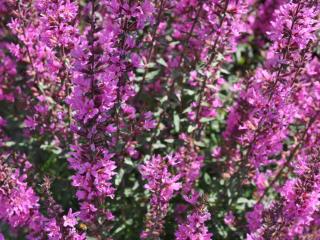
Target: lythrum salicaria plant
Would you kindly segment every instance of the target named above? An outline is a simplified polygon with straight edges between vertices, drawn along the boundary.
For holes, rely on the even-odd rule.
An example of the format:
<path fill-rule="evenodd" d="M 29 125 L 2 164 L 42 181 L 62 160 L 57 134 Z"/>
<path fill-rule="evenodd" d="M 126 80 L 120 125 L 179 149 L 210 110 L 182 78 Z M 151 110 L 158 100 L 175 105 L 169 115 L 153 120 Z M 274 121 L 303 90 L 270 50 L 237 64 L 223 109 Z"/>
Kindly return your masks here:
<path fill-rule="evenodd" d="M 194 240 L 224 239 L 271 240 L 320 239 L 320 91 L 319 2 L 313 0 L 90 0 L 0 0 L 0 239 L 61 240 L 159 239 Z"/>

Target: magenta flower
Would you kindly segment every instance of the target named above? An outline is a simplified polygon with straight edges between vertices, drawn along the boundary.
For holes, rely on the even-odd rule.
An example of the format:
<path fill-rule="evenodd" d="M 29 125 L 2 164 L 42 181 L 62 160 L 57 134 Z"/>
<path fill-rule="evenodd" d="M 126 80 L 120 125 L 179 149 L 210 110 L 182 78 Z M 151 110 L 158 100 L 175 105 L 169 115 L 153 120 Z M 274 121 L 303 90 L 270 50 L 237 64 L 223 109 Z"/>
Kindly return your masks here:
<path fill-rule="evenodd" d="M 212 234 L 208 232 L 208 230 L 204 223 L 209 220 L 210 220 L 211 216 L 207 211 L 202 212 L 197 210 L 189 215 L 188 215 L 186 223 L 184 224 L 179 225 L 178 229 L 175 234 L 177 240 L 211 240 L 212 238 Z"/>
<path fill-rule="evenodd" d="M 320 239 L 320 146 L 320 66 L 319 53 L 320 1 L 284 0 L 138 0 L 90 0 L 86 1 L 68 0 L 0 0 L 0 230 L 0 239 L 13 238 L 36 240 L 134 239 L 138 238 L 154 240 L 171 238 L 190 240 L 228 239 L 271 240 Z"/>
<path fill-rule="evenodd" d="M 63 216 L 63 222 L 64 220 L 63 226 L 65 227 L 69 227 L 73 228 L 77 223 L 76 217 L 80 214 L 76 212 L 77 213 L 72 213 L 72 209 L 69 209 L 68 214 L 65 216 Z"/>
<path fill-rule="evenodd" d="M 141 234 L 141 238 L 145 239 L 159 237 L 163 229 L 163 222 L 168 210 L 169 204 L 170 199 L 174 196 L 175 192 L 181 188 L 181 183 L 177 181 L 179 181 L 180 177 L 179 175 L 175 175 L 170 172 L 170 165 L 168 159 L 171 159 L 171 156 L 164 158 L 158 155 L 153 157 L 144 164 L 140 166 L 140 172 L 142 176 L 148 182 L 144 187 L 152 193 L 150 201 L 150 208 L 147 217 L 146 228 Z"/>

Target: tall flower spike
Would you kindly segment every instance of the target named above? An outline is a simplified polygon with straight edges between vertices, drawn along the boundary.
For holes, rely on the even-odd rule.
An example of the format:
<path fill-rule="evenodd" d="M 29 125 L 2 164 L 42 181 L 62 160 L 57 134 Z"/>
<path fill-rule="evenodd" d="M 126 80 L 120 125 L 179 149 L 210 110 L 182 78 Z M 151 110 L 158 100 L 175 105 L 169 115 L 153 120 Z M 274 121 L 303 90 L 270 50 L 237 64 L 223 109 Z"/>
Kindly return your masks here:
<path fill-rule="evenodd" d="M 140 172 L 142 176 L 147 182 L 145 188 L 151 192 L 151 196 L 149 208 L 146 218 L 145 230 L 141 234 L 141 239 L 157 239 L 162 235 L 163 229 L 164 219 L 169 209 L 169 202 L 176 192 L 181 188 L 181 183 L 177 181 L 179 181 L 181 175 L 175 175 L 170 172 L 170 168 L 175 166 L 175 162 L 170 160 L 172 156 L 168 156 L 164 158 L 158 155 L 159 156 L 154 156 L 144 164 L 140 166 Z"/>
<path fill-rule="evenodd" d="M 114 219 L 110 211 L 100 208 L 106 197 L 113 198 L 115 191 L 112 182 L 116 167 L 114 159 L 122 160 L 124 152 L 132 153 L 135 149 L 124 149 L 124 141 L 130 142 L 130 135 L 125 134 L 129 139 L 123 140 L 123 129 L 127 128 L 127 124 L 136 119 L 136 110 L 127 103 L 134 94 L 133 84 L 129 80 L 129 73 L 134 65 L 128 59 L 133 56 L 131 51 L 136 45 L 136 31 L 142 28 L 151 17 L 152 6 L 147 0 L 140 4 L 129 1 L 104 1 L 100 3 L 93 1 L 88 4 L 89 14 L 89 23 L 72 54 L 74 58 L 74 70 L 72 78 L 73 91 L 68 101 L 74 112 L 74 118 L 77 124 L 72 126 L 73 130 L 80 136 L 73 148 L 72 156 L 69 160 L 70 165 L 76 172 L 72 179 L 74 185 L 77 189 L 77 197 L 81 203 L 81 212 L 80 217 L 86 222 L 91 223 L 93 228 L 99 224 L 96 216 L 101 216 L 106 221 Z M 135 19 L 134 24 L 128 24 L 131 19 Z M 98 13 L 104 16 L 101 20 Z M 143 126 L 149 128 L 150 124 Z"/>
<path fill-rule="evenodd" d="M 19 155 L 15 153 L 5 153 L 0 154 L 0 170 L 1 168 L 0 180 L 1 184 L 0 189 L 0 219 L 5 222 L 8 223 L 11 229 L 16 230 L 25 229 L 28 240 L 49 238 L 51 240 L 60 240 L 64 239 L 71 240 L 85 240 L 85 233 L 79 233 L 75 226 L 79 221 L 73 217 L 74 226 L 63 226 L 62 219 L 67 218 L 61 216 L 61 212 L 57 212 L 54 216 L 44 216 L 40 211 L 40 199 L 32 188 L 27 183 L 27 175 L 30 164 L 23 155 Z M 20 168 L 24 168 L 21 170 L 10 166 L 16 163 L 11 162 L 11 155 L 15 155 L 15 158 L 22 159 L 16 164 L 20 164 Z M 54 209 L 48 209 L 48 212 L 52 211 Z M 24 166 L 21 165 L 25 162 Z"/>
<path fill-rule="evenodd" d="M 107 74 L 103 54 L 107 51 L 106 47 L 109 42 L 103 43 L 100 27 L 102 23 L 98 21 L 97 15 L 97 11 L 101 9 L 96 1 L 92 1 L 89 5 L 90 9 L 89 21 L 89 25 L 85 30 L 84 34 L 77 43 L 77 47 L 73 50 L 74 64 L 72 80 L 73 88 L 72 94 L 68 100 L 74 112 L 74 118 L 77 125 L 73 125 L 72 128 L 80 137 L 76 143 L 72 148 L 72 155 L 69 159 L 70 167 L 76 171 L 75 175 L 72 178 L 72 183 L 77 189 L 77 197 L 81 204 L 81 212 L 80 216 L 82 220 L 88 223 L 97 221 L 93 214 L 97 215 L 106 219 L 109 212 L 103 209 L 99 209 L 98 202 L 101 203 L 108 197 L 113 198 L 114 194 L 114 189 L 111 182 L 112 178 L 115 174 L 115 163 L 112 159 L 113 155 L 109 153 L 106 147 L 106 123 L 108 116 L 106 111 L 113 107 L 115 99 L 115 92 L 116 84 L 113 74 Z"/>
<path fill-rule="evenodd" d="M 318 212 L 320 188 L 319 187 L 319 150 L 318 146 L 319 142 L 319 126 L 320 114 L 318 76 L 315 70 L 320 62 L 315 57 L 308 65 L 303 75 L 295 93 L 295 103 L 299 110 L 299 118 L 296 124 L 306 126 L 299 138 L 299 143 L 290 151 L 292 152 L 284 164 L 280 169 L 275 179 L 280 178 L 281 174 L 287 171 L 293 171 L 292 178 L 287 179 L 284 185 L 279 188 L 280 199 L 273 201 L 271 207 L 263 208 L 261 204 L 255 205 L 259 207 L 259 216 L 256 216 L 255 224 L 250 216 L 254 213 L 248 214 L 249 225 L 251 233 L 250 237 L 254 239 L 257 238 L 267 238 L 274 235 L 276 239 L 293 239 L 302 237 L 310 234 L 311 239 L 317 239 L 320 233 L 312 227 L 319 219 Z M 283 226 L 281 229 L 276 226 Z M 271 184 L 275 184 L 274 179 Z"/>
<path fill-rule="evenodd" d="M 205 222 L 210 220 L 211 219 L 211 215 L 210 214 L 206 208 L 200 204 L 200 205 L 196 207 L 194 211 L 187 216 L 187 220 L 186 223 L 182 224 L 179 225 L 177 230 L 175 234 L 176 238 L 176 240 L 210 240 L 212 239 L 212 233 L 209 232 L 207 226 L 206 228 Z"/>
<path fill-rule="evenodd" d="M 295 3 L 290 2 L 281 6 L 275 13 L 275 20 L 271 23 L 272 27 L 269 33 L 269 37 L 273 42 L 267 53 L 267 58 L 264 66 L 257 69 L 255 75 L 246 83 L 245 88 L 240 94 L 240 98 L 237 105 L 231 110 L 227 122 L 227 128 L 224 134 L 227 141 L 234 141 L 244 147 L 247 151 L 240 164 L 240 168 L 248 164 L 253 169 L 258 169 L 262 166 L 266 166 L 275 162 L 271 157 L 279 153 L 282 149 L 282 143 L 288 137 L 289 131 L 289 127 L 295 120 L 298 116 L 297 107 L 294 103 L 294 97 L 295 85 L 299 80 L 302 71 L 310 57 L 310 47 L 315 40 L 316 20 L 318 13 L 317 9 L 306 3 L 299 2 Z M 240 154 L 235 150 L 233 158 L 238 159 Z M 230 148 L 229 152 L 233 152 Z"/>
<path fill-rule="evenodd" d="M 66 147 L 68 141 L 72 136 L 68 126 L 70 120 L 66 104 L 64 100 L 69 93 L 70 75 L 70 51 L 74 48 L 74 43 L 78 37 L 78 31 L 74 23 L 78 11 L 78 7 L 75 1 L 43 1 L 39 0 L 37 1 L 20 1 L 12 2 L 12 8 L 16 9 L 13 13 L 13 17 L 8 25 L 12 33 L 19 39 L 18 44 L 11 43 L 9 46 L 10 51 L 17 59 L 20 63 L 26 67 L 26 73 L 24 76 L 27 82 L 26 86 L 22 86 L 23 101 L 26 106 L 27 114 L 24 124 L 25 128 L 25 135 L 34 136 L 44 135 L 52 137 L 48 140 L 53 142 L 60 147 Z M 31 94 L 25 90 L 30 88 Z M 22 98 L 19 94 L 17 98 Z"/>

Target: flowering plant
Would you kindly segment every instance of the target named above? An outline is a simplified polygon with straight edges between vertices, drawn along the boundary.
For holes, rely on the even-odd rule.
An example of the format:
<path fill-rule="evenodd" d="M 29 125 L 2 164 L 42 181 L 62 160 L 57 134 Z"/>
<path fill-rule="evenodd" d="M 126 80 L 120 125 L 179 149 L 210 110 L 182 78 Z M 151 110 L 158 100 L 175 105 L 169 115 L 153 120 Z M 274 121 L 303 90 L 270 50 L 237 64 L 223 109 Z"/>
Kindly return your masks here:
<path fill-rule="evenodd" d="M 320 50 L 319 45 L 320 3 L 314 0 L 49 0 L 0 0 L 0 239 L 100 240 L 105 239 L 166 239 L 189 240 L 228 239 L 266 240 L 320 239 Z"/>

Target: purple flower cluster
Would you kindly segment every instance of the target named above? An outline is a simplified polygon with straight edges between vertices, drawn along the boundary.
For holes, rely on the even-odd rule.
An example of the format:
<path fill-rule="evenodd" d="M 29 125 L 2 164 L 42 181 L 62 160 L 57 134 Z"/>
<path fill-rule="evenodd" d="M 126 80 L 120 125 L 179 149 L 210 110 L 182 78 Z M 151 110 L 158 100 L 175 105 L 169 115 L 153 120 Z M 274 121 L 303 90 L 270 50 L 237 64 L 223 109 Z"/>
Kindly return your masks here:
<path fill-rule="evenodd" d="M 259 240 L 268 239 L 320 239 L 320 89 L 319 30 L 320 6 L 318 1 L 288 0 L 86 0 L 0 0 L 0 240 L 6 236 L 38 240 L 131 239 L 148 239 L 207 240 L 214 238 Z"/>
<path fill-rule="evenodd" d="M 155 238 L 159 237 L 163 229 L 163 222 L 166 215 L 168 211 L 170 199 L 174 196 L 175 192 L 181 188 L 181 183 L 177 181 L 179 181 L 181 175 L 175 175 L 170 172 L 170 167 L 175 167 L 176 163 L 174 156 L 167 156 L 165 159 L 159 156 L 155 156 L 143 165 L 141 165 L 140 170 L 143 178 L 147 180 L 147 184 L 144 187 L 152 193 L 150 201 L 150 209 L 147 215 L 146 229 L 141 233 L 141 239 Z"/>
<path fill-rule="evenodd" d="M 9 224 L 13 231 L 22 228 L 27 228 L 29 232 L 27 239 L 42 239 L 48 237 L 48 239 L 56 240 L 60 239 L 85 240 L 85 234 L 79 234 L 77 229 L 75 227 L 78 223 L 77 217 L 78 213 L 72 213 L 71 208 L 66 216 L 58 217 L 58 213 L 48 215 L 52 216 L 45 217 L 40 210 L 39 198 L 32 187 L 28 186 L 27 181 L 27 176 L 28 172 L 32 166 L 25 158 L 24 156 L 15 156 L 15 154 L 9 153 L 5 153 L 1 155 L 1 169 L 0 182 L 1 180 L 0 197 L 1 209 L 0 219 Z M 8 161 L 13 161 L 20 166 L 24 166 L 22 172 L 9 166 Z M 53 212 L 55 210 L 49 205 L 48 212 Z"/>
<path fill-rule="evenodd" d="M 175 235 L 177 240 L 189 240 L 187 239 L 194 240 L 208 240 L 212 239 L 212 233 L 210 233 L 205 225 L 206 221 L 210 220 L 211 217 L 207 210 L 199 209 L 197 209 L 189 215 L 188 214 L 186 223 L 179 225 L 179 226 Z"/>

